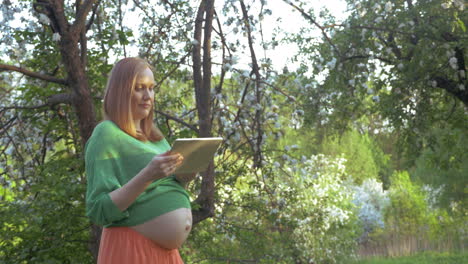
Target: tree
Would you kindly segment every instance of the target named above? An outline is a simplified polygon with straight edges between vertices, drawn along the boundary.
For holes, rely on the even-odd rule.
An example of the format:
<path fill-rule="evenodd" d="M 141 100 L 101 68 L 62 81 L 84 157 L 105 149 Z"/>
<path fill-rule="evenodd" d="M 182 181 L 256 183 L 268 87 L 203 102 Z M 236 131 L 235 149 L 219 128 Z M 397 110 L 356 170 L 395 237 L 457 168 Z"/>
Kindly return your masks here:
<path fill-rule="evenodd" d="M 264 121 L 264 109 L 272 104 L 262 94 L 266 86 L 274 88 L 261 73 L 253 48 L 254 40 L 252 32 L 257 21 L 249 12 L 249 7 L 242 1 L 225 3 L 225 12 L 241 13 L 237 24 L 246 34 L 253 69 L 238 76 L 232 53 L 238 42 L 233 45 L 227 43 L 218 14 L 214 10 L 214 1 L 203 0 L 198 7 L 195 20 L 191 19 L 194 8 L 185 1 L 163 1 L 156 6 L 144 1 L 117 1 L 91 0 L 74 2 L 55 0 L 24 1 L 15 3 L 5 0 L 2 5 L 3 19 L 1 26 L 4 43 L 9 44 L 0 51 L 9 59 L 0 63 L 5 90 L 1 102 L 1 136 L 4 143 L 1 150 L 3 167 L 0 172 L 4 178 L 4 189 L 15 193 L 13 200 L 29 205 L 38 199 L 31 214 L 39 214 L 50 197 L 39 195 L 42 184 L 51 183 L 50 193 L 57 194 L 57 204 L 62 205 L 68 198 L 79 201 L 77 207 L 66 207 L 65 213 L 78 214 L 83 207 L 83 190 L 79 188 L 64 193 L 62 181 L 75 183 L 85 186 L 82 162 L 66 167 L 69 160 L 81 160 L 83 148 L 101 114 L 94 109 L 99 106 L 107 75 L 112 65 L 111 56 L 128 56 L 130 47 L 139 47 L 139 55 L 148 59 L 156 68 L 158 86 L 166 86 L 168 81 L 191 81 L 186 75 L 192 73 L 182 69 L 188 56 L 192 56 L 193 84 L 198 121 L 190 117 L 188 121 L 156 108 L 159 121 L 170 120 L 181 126 L 177 131 L 188 128 L 201 137 L 210 136 L 214 131 L 225 134 L 227 145 L 222 151 L 225 158 L 234 153 L 245 160 L 254 157 L 256 169 L 263 166 L 263 148 L 266 140 L 264 127 L 270 124 Z M 198 194 L 193 212 L 195 223 L 213 215 L 214 205 L 214 165 L 203 174 L 201 183 L 194 186 Z M 221 77 L 213 92 L 211 63 L 212 35 L 214 18 L 217 23 L 217 49 L 222 50 Z M 124 6 L 130 6 L 128 10 L 143 13 L 141 31 L 134 32 L 124 25 Z M 48 244 L 40 246 L 28 244 L 24 246 L 31 254 L 12 253 L 11 259 L 28 260 L 43 247 L 55 247 Z M 15 238 L 24 225 L 35 229 L 39 224 L 34 221 L 30 223 L 14 222 L 9 218 L 5 221 L 14 226 L 9 234 Z M 223 91 L 224 77 L 228 70 L 239 77 L 238 82 L 227 91 Z M 91 252 L 96 256 L 99 243 L 100 228 L 92 226 Z M 29 206 L 19 206 L 15 203 L 7 202 L 5 208 L 8 217 L 14 218 L 12 211 L 18 210 L 26 214 Z M 241 95 L 232 113 L 226 107 L 228 93 Z M 53 217 L 49 215 L 47 223 L 40 228 L 66 230 L 63 226 L 56 228 L 51 225 Z M 62 166 L 74 172 L 64 177 L 57 168 Z M 260 1 L 260 14 L 268 13 Z M 54 235 L 54 243 L 64 240 Z M 10 244 L 12 250 L 16 247 L 16 243 Z M 242 133 L 236 131 L 240 124 Z M 181 41 L 174 45 L 173 39 Z M 86 241 L 76 239 L 79 244 Z M 19 17 L 20 23 L 14 21 Z M 79 224 L 87 222 L 82 219 Z"/>
<path fill-rule="evenodd" d="M 335 120 L 342 116 L 346 120 L 356 120 L 362 115 L 368 115 L 377 111 L 384 118 L 388 119 L 394 128 L 416 128 L 424 130 L 434 122 L 449 119 L 455 116 L 467 116 L 464 112 L 468 104 L 468 97 L 466 71 L 466 51 L 467 41 L 465 7 L 462 1 L 386 1 L 366 1 L 348 1 L 349 17 L 340 23 L 327 12 L 321 12 L 319 18 L 315 16 L 310 5 L 300 2 L 285 1 L 302 15 L 313 27 L 321 30 L 321 40 L 316 40 L 310 35 L 311 29 L 304 28 L 301 34 L 292 38 L 300 47 L 303 67 L 299 71 L 311 76 L 326 76 L 324 81 L 318 81 L 316 85 L 310 85 L 309 91 L 311 98 L 308 105 L 329 109 L 325 115 Z M 370 99 L 374 104 L 362 104 Z"/>

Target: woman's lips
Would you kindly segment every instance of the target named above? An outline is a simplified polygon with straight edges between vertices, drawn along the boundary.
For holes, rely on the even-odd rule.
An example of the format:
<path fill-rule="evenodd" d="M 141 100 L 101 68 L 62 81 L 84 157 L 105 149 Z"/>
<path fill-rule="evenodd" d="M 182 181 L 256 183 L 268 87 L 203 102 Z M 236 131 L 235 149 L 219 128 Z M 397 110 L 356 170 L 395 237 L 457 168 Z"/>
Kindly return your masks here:
<path fill-rule="evenodd" d="M 140 104 L 140 106 L 146 109 L 151 107 L 151 104 Z"/>

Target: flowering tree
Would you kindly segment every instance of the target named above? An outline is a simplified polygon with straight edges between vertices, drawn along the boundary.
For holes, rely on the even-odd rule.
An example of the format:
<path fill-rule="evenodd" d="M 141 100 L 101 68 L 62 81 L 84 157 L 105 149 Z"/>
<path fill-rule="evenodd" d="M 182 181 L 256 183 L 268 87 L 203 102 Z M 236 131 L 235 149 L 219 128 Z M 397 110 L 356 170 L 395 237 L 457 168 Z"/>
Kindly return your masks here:
<path fill-rule="evenodd" d="M 303 28 L 297 36 L 292 37 L 292 41 L 299 44 L 302 57 L 298 57 L 302 66 L 301 72 L 311 76 L 325 76 L 324 81 L 312 82 L 309 88 L 310 99 L 308 103 L 313 112 L 309 114 L 320 120 L 356 120 L 363 114 L 367 115 L 377 112 L 397 128 L 417 128 L 413 133 L 426 129 L 435 121 L 461 118 L 466 120 L 465 110 L 468 104 L 466 56 L 467 36 L 465 23 L 467 20 L 464 1 L 454 0 L 421 1 L 363 0 L 361 1 L 347 1 L 349 16 L 343 21 L 338 21 L 328 12 L 322 11 L 318 17 L 314 15 L 312 5 L 301 1 L 285 1 L 302 15 L 311 26 L 321 31 L 321 40 L 314 38 L 309 28 Z M 323 113 L 318 109 L 327 109 Z"/>
<path fill-rule="evenodd" d="M 268 127 L 278 119 L 278 114 L 271 110 L 272 100 L 264 95 L 289 97 L 268 79 L 271 74 L 266 63 L 262 69 L 253 47 L 256 40 L 252 33 L 261 21 L 250 13 L 253 4 L 260 17 L 271 12 L 265 8 L 264 0 L 247 5 L 242 1 L 226 1 L 221 11 L 229 18 L 224 24 L 214 9 L 214 1 L 203 0 L 195 7 L 184 1 L 161 1 L 157 6 L 148 1 L 110 1 L 98 0 L 76 1 L 44 0 L 13 2 L 6 0 L 2 2 L 2 39 L 0 68 L 2 79 L 0 118 L 2 191 L 8 194 L 8 205 L 3 207 L 5 219 L 12 227 L 4 232 L 13 241 L 8 244 L 8 257 L 19 262 L 38 254 L 43 262 L 53 255 L 62 260 L 68 257 L 53 253 L 60 244 L 66 242 L 71 247 L 88 243 L 83 231 L 87 229 L 87 220 L 81 217 L 70 219 L 70 225 L 79 227 L 69 231 L 66 226 L 52 224 L 65 215 L 82 215 L 85 180 L 81 159 L 83 147 L 101 114 L 95 108 L 100 107 L 107 74 L 111 68 L 115 57 L 128 56 L 135 47 L 139 55 L 155 65 L 157 86 L 163 90 L 178 82 L 191 86 L 184 95 L 171 101 L 171 96 L 158 96 L 158 120 L 163 130 L 168 131 L 168 137 L 183 135 L 204 137 L 216 134 L 223 136 L 227 142 L 221 150 L 219 162 L 253 159 L 255 171 L 265 165 L 264 151 Z M 213 163 L 193 188 L 196 195 L 193 213 L 195 223 L 214 215 L 214 181 L 215 169 Z M 245 33 L 245 44 L 227 40 L 223 26 L 230 26 Z M 211 49 L 221 51 L 219 78 L 213 78 Z M 44 244 L 38 245 L 26 236 L 40 233 L 45 227 L 51 234 Z M 139 30 L 135 31 L 124 23 L 126 15 L 142 16 Z M 90 241 L 92 254 L 97 255 L 100 229 L 92 226 L 93 237 Z M 251 68 L 236 67 L 235 62 L 239 56 L 248 56 Z M 52 214 L 42 215 L 45 207 L 62 208 L 64 215 Z M 17 218 L 18 211 L 25 215 L 35 215 L 28 224 Z M 181 115 L 175 114 L 179 107 L 172 104 L 178 102 L 184 105 Z M 50 255 L 40 254 L 42 248 L 51 248 Z M 19 253 L 22 248 L 30 249 L 28 254 Z M 191 70 L 186 67 L 191 56 Z M 19 230 L 26 230 L 21 237 Z M 228 82 L 227 74 L 233 76 Z M 212 33 L 215 26 L 216 36 Z"/>
<path fill-rule="evenodd" d="M 363 229 L 363 233 L 360 238 L 364 243 L 368 239 L 368 235 L 378 228 L 384 228 L 384 213 L 390 202 L 388 191 L 383 190 L 382 184 L 375 179 L 366 179 L 360 186 L 354 186 L 354 204 L 356 204 L 359 209 L 358 215 Z"/>

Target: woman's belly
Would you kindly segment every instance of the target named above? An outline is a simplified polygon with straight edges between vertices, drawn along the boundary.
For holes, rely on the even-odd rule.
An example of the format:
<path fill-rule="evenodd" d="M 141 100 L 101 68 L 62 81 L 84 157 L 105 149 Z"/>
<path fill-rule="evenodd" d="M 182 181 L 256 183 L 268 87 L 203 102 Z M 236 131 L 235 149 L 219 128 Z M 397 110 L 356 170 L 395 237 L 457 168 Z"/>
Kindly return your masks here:
<path fill-rule="evenodd" d="M 182 208 L 175 210 L 159 216 L 142 224 L 136 226 L 132 226 L 131 228 L 165 248 L 172 249 L 179 248 L 187 238 L 191 230 L 192 224 L 192 218 L 191 209 L 185 208 Z"/>

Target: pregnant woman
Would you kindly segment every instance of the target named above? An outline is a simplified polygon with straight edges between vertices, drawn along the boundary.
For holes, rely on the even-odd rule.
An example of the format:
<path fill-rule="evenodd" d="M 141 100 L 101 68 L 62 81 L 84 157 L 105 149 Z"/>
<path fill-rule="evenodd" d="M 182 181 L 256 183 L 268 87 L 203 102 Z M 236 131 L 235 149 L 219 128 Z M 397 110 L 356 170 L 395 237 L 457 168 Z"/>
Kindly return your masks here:
<path fill-rule="evenodd" d="M 178 250 L 191 231 L 192 219 L 189 196 L 183 187 L 185 183 L 181 179 L 192 179 L 194 175 L 175 175 L 173 174 L 184 158 L 177 153 L 170 153 L 170 146 L 160 131 L 153 125 L 154 90 L 155 80 L 150 66 L 145 60 L 138 58 L 125 58 L 118 62 L 112 70 L 107 85 L 104 101 L 104 110 L 105 120 L 96 126 L 85 148 L 85 159 L 87 180 L 86 213 L 95 224 L 103 226 L 98 259 L 98 264 L 133 263 L 183 263 Z"/>

